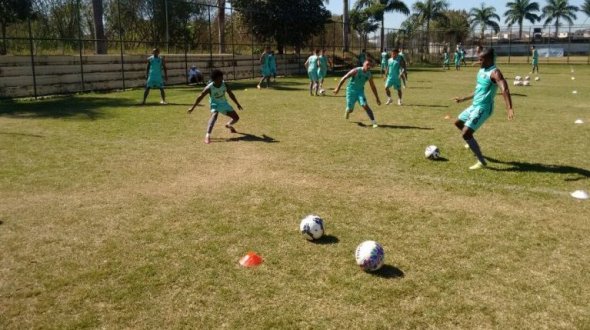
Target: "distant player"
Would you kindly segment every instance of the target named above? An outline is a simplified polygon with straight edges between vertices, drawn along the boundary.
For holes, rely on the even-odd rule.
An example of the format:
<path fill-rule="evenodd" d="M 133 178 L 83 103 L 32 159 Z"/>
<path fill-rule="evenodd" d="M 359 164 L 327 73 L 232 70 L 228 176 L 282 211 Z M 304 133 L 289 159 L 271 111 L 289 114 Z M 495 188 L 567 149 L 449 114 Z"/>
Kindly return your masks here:
<path fill-rule="evenodd" d="M 371 59 L 366 59 L 362 67 L 358 67 L 351 70 L 341 78 L 334 92 L 335 96 L 338 93 L 343 83 L 350 78 L 349 82 L 346 89 L 346 101 L 347 103 L 345 113 L 345 118 L 348 119 L 350 114 L 354 109 L 355 103 L 358 102 L 366 112 L 372 124 L 373 128 L 377 128 L 378 127 L 373 113 L 367 102 L 364 91 L 365 83 L 368 81 L 375 96 L 377 104 L 381 106 L 381 103 L 370 70 L 372 66 Z"/>
<path fill-rule="evenodd" d="M 402 104 L 402 94 L 400 77 L 401 73 L 401 66 L 398 61 L 399 53 L 398 49 L 393 49 L 391 52 L 391 57 L 389 58 L 385 73 L 386 74 L 385 89 L 386 94 L 388 98 L 386 102 L 386 106 L 392 103 L 390 88 L 392 87 L 397 90 L 398 98 L 397 103 L 400 107 Z"/>
<path fill-rule="evenodd" d="M 406 88 L 407 84 L 408 76 L 408 60 L 405 53 L 403 52 L 403 48 L 400 48 L 400 50 L 398 56 L 398 62 L 400 63 L 401 69 L 401 76 L 400 76 L 403 88 Z"/>
<path fill-rule="evenodd" d="M 269 57 L 271 52 L 270 47 L 267 46 L 262 54 L 260 58 L 261 72 L 262 77 L 260 81 L 257 86 L 258 89 L 261 89 L 262 84 L 265 80 L 266 82 L 266 88 L 268 88 L 270 83 L 271 72 L 270 63 Z"/>
<path fill-rule="evenodd" d="M 456 70 L 457 71 L 461 70 L 460 69 L 461 60 L 461 56 L 459 50 L 460 49 L 457 49 L 454 54 L 454 62 Z"/>
<path fill-rule="evenodd" d="M 151 88 L 160 88 L 161 99 L 160 104 L 166 104 L 164 87 L 164 83 L 168 80 L 166 64 L 164 59 L 159 56 L 160 52 L 158 48 L 154 48 L 152 52 L 152 56 L 147 59 L 147 63 L 146 74 L 147 79 L 142 104 L 143 105 L 145 104 Z"/>
<path fill-rule="evenodd" d="M 445 47 L 443 55 L 443 70 L 446 70 L 444 69 L 450 70 L 449 61 L 449 55 L 447 50 Z"/>
<path fill-rule="evenodd" d="M 268 59 L 270 74 L 272 76 L 273 80 L 273 82 L 276 81 L 276 74 L 277 70 L 276 59 L 274 52 L 275 51 L 270 51 L 269 56 L 268 54 Z"/>
<path fill-rule="evenodd" d="M 358 66 L 363 66 L 364 63 L 367 58 L 366 54 L 366 50 L 364 49 L 362 49 L 361 52 L 358 57 Z"/>
<path fill-rule="evenodd" d="M 532 72 L 530 73 L 535 73 L 535 69 L 538 75 L 539 72 L 538 61 L 538 52 L 535 46 L 533 46 L 535 45 L 531 46 L 532 60 Z"/>
<path fill-rule="evenodd" d="M 500 71 L 494 64 L 494 49 L 483 50 L 478 59 L 481 67 L 477 75 L 477 84 L 473 94 L 465 97 L 455 97 L 454 100 L 459 103 L 468 100 L 473 99 L 472 105 L 461 113 L 455 123 L 456 127 L 461 130 L 462 137 L 466 141 L 467 145 L 473 152 L 477 158 L 477 163 L 468 168 L 472 170 L 481 169 L 487 165 L 479 146 L 473 135 L 493 113 L 494 105 L 494 99 L 499 86 L 505 102 L 507 110 L 508 119 L 512 120 L 514 116 L 511 97 L 507 82 Z"/>
<path fill-rule="evenodd" d="M 231 120 L 224 126 L 233 133 L 237 133 L 233 125 L 238 122 L 239 116 L 228 102 L 225 95 L 227 93 L 232 100 L 237 106 L 239 110 L 243 110 L 243 109 L 230 89 L 225 83 L 223 79 L 223 73 L 219 70 L 212 70 L 211 77 L 212 82 L 208 84 L 197 98 L 192 106 L 188 110 L 189 115 L 206 95 L 209 95 L 211 114 L 208 124 L 204 143 L 209 144 L 212 130 L 217 120 L 219 112 L 231 118 Z"/>
<path fill-rule="evenodd" d="M 324 92 L 323 85 L 324 79 L 327 75 L 328 70 L 331 65 L 330 62 L 329 58 L 326 54 L 326 49 L 322 49 L 318 59 L 319 66 L 318 67 L 318 75 L 319 89 L 322 94 Z"/>
<path fill-rule="evenodd" d="M 460 52 L 461 60 L 461 64 L 465 66 L 467 65 L 466 60 L 465 62 L 466 54 L 466 53 L 463 47 L 460 47 L 459 52 Z"/>
<path fill-rule="evenodd" d="M 306 67 L 310 81 L 309 90 L 311 96 L 313 96 L 315 90 L 315 95 L 318 96 L 319 82 L 318 76 L 319 60 L 319 49 L 315 49 L 313 54 L 309 56 L 304 65 Z"/>
<path fill-rule="evenodd" d="M 381 74 L 385 74 L 383 73 L 386 72 L 387 63 L 390 55 L 389 54 L 385 48 L 381 54 Z"/>

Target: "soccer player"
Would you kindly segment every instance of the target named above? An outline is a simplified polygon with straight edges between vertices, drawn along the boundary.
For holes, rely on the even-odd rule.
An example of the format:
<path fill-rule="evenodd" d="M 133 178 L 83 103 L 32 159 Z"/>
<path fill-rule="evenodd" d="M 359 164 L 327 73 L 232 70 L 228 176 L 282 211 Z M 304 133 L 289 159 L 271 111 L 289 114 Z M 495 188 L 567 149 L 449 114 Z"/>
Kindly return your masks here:
<path fill-rule="evenodd" d="M 368 81 L 375 96 L 377 104 L 381 106 L 381 104 L 370 70 L 372 66 L 371 59 L 366 59 L 362 67 L 354 68 L 342 77 L 334 91 L 335 96 L 338 93 L 343 83 L 350 78 L 349 82 L 346 89 L 346 100 L 347 104 L 345 112 L 345 118 L 348 119 L 350 114 L 354 109 L 355 103 L 358 102 L 366 112 L 372 124 L 373 129 L 378 127 L 373 113 L 367 102 L 364 90 L 365 83 Z"/>
<path fill-rule="evenodd" d="M 204 142 L 209 145 L 212 130 L 217 120 L 219 112 L 221 113 L 231 118 L 231 119 L 225 126 L 232 133 L 237 133 L 233 125 L 238 122 L 239 116 L 228 102 L 225 95 L 227 93 L 232 100 L 237 106 L 239 110 L 244 110 L 233 93 L 223 80 L 223 72 L 219 70 L 212 70 L 211 77 L 212 82 L 208 84 L 197 98 L 192 106 L 187 110 L 189 115 L 206 95 L 209 95 L 209 99 L 211 111 L 211 115 L 208 124 Z"/>
<path fill-rule="evenodd" d="M 407 68 L 407 59 L 405 53 L 403 52 L 403 48 L 400 48 L 400 50 L 398 56 L 398 62 L 400 63 L 401 71 L 401 75 L 400 77 L 403 84 L 403 88 L 406 88 L 407 84 L 408 77 Z"/>
<path fill-rule="evenodd" d="M 270 51 L 270 54 L 268 55 L 268 59 L 270 74 L 273 78 L 273 82 L 276 81 L 276 70 L 277 72 L 276 60 L 275 56 L 274 51 Z"/>
<path fill-rule="evenodd" d="M 266 81 L 266 88 L 268 88 L 270 83 L 271 70 L 270 65 L 269 54 L 270 56 L 270 48 L 271 47 L 267 46 L 262 54 L 260 58 L 261 72 L 262 77 L 260 81 L 257 86 L 258 89 L 261 89 L 261 86 L 264 81 Z"/>
<path fill-rule="evenodd" d="M 358 57 L 358 66 L 363 66 L 364 63 L 367 58 L 366 55 L 366 50 L 364 49 L 362 49 L 361 52 Z"/>
<path fill-rule="evenodd" d="M 460 47 L 460 48 L 459 52 L 460 50 L 461 61 L 462 65 L 467 65 L 465 60 L 466 54 L 466 53 L 463 47 Z"/>
<path fill-rule="evenodd" d="M 447 50 L 445 47 L 443 55 L 443 69 L 444 71 L 446 67 L 447 70 L 450 70 L 449 63 L 449 55 Z"/>
<path fill-rule="evenodd" d="M 457 49 L 454 54 L 454 62 L 456 70 L 458 71 L 460 70 L 460 66 L 461 56 L 459 50 L 460 49 Z"/>
<path fill-rule="evenodd" d="M 514 116 L 511 97 L 508 85 L 500 70 L 495 67 L 494 60 L 494 49 L 486 49 L 480 54 L 478 59 L 481 67 L 477 75 L 477 84 L 473 94 L 465 97 L 455 97 L 454 100 L 458 103 L 468 100 L 473 99 L 473 104 L 459 115 L 455 125 L 461 132 L 463 138 L 466 142 L 468 147 L 472 150 L 477 159 L 477 163 L 469 168 L 471 170 L 481 169 L 487 165 L 486 161 L 478 144 L 473 135 L 493 113 L 494 105 L 494 99 L 499 86 L 507 109 L 508 120 L 512 120 Z"/>
<path fill-rule="evenodd" d="M 322 49 L 320 54 L 318 58 L 319 67 L 318 68 L 318 75 L 319 89 L 322 94 L 324 90 L 323 87 L 323 83 L 328 71 L 328 68 L 331 66 L 329 58 L 326 54 L 326 49 Z"/>
<path fill-rule="evenodd" d="M 391 57 L 388 61 L 385 73 L 386 77 L 385 87 L 385 91 L 388 98 L 386 102 L 386 106 L 392 103 L 390 88 L 393 86 L 396 91 L 397 89 L 398 99 L 397 103 L 400 107 L 402 104 L 402 94 L 400 78 L 401 72 L 401 67 L 398 61 L 399 53 L 398 49 L 393 49 L 391 52 Z"/>
<path fill-rule="evenodd" d="M 160 88 L 161 99 L 160 104 L 166 104 L 164 87 L 164 83 L 168 80 L 166 64 L 164 58 L 159 56 L 160 52 L 158 48 L 152 49 L 152 55 L 147 60 L 146 76 L 147 78 L 146 85 L 143 98 L 142 105 L 145 105 L 145 103 L 151 88 Z M 163 71 L 164 75 L 161 75 Z"/>
<path fill-rule="evenodd" d="M 389 54 L 385 48 L 381 54 L 381 74 L 385 74 L 383 73 L 386 72 L 387 64 L 388 64 Z"/>
<path fill-rule="evenodd" d="M 532 72 L 530 73 L 535 73 L 535 68 L 538 75 L 539 72 L 538 61 L 538 52 L 535 47 L 534 44 L 532 47 L 531 45 L 532 59 Z"/>
<path fill-rule="evenodd" d="M 313 96 L 315 90 L 315 95 L 318 96 L 319 83 L 318 83 L 319 53 L 319 49 L 315 49 L 313 54 L 309 56 L 304 65 L 306 67 L 310 81 L 309 90 L 311 96 Z"/>

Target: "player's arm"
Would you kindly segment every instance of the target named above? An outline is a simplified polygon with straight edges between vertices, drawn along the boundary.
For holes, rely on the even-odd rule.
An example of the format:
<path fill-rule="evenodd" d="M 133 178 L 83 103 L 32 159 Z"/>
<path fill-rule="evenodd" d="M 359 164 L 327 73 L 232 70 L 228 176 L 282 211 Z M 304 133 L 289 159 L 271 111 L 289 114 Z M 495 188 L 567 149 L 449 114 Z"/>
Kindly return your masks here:
<path fill-rule="evenodd" d="M 377 90 L 372 77 L 370 78 L 369 79 L 369 83 L 372 90 L 376 98 L 376 101 L 378 105 L 381 105 L 381 102 L 378 95 Z"/>
<path fill-rule="evenodd" d="M 191 114 L 194 109 L 206 95 L 210 94 L 210 89 L 208 85 L 207 87 L 205 87 L 201 93 L 196 99 L 193 105 L 188 109 L 187 113 Z"/>
<path fill-rule="evenodd" d="M 235 96 L 229 87 L 229 86 L 226 85 L 226 91 L 230 98 L 237 106 L 239 110 L 243 110 L 242 106 L 240 104 Z"/>
<path fill-rule="evenodd" d="M 162 57 L 162 68 L 164 72 L 164 78 L 166 82 L 168 79 L 167 69 L 165 59 L 166 58 Z"/>
<path fill-rule="evenodd" d="M 514 118 L 514 114 L 512 102 L 508 84 L 502 74 L 500 70 L 495 70 L 491 75 L 492 81 L 496 83 L 499 87 L 506 105 L 507 114 L 510 121 Z"/>
<path fill-rule="evenodd" d="M 453 100 L 458 103 L 460 103 L 469 100 L 473 99 L 474 95 L 475 94 L 472 94 L 467 96 L 461 97 L 454 97 Z"/>
<path fill-rule="evenodd" d="M 149 60 L 147 62 L 146 72 L 145 76 L 147 77 L 145 78 L 149 77 L 149 73 L 151 64 Z"/>
<path fill-rule="evenodd" d="M 261 56 L 259 61 L 261 65 L 264 64 L 264 60 L 265 54 L 264 52 Z"/>
<path fill-rule="evenodd" d="M 344 76 L 342 77 L 337 86 L 334 90 L 334 94 L 337 94 L 339 91 L 342 85 L 345 81 L 351 77 L 356 76 L 357 72 L 357 69 L 355 68 L 351 70 Z"/>
<path fill-rule="evenodd" d="M 306 69 L 307 69 L 309 65 L 309 58 L 305 61 L 304 66 Z"/>

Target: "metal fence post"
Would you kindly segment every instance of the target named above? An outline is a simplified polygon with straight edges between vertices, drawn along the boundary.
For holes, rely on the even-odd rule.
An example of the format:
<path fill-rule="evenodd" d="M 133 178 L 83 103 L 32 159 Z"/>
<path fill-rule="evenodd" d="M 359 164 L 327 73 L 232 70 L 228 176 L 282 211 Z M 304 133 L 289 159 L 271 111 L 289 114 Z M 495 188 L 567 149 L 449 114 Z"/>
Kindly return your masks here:
<path fill-rule="evenodd" d="M 29 44 L 30 48 L 31 67 L 32 69 L 33 84 L 34 98 L 37 99 L 37 93 L 36 74 L 35 69 L 34 52 L 34 48 L 32 36 L 31 17 L 30 19 L 30 15 L 27 19 L 28 23 Z"/>
<path fill-rule="evenodd" d="M 236 64 L 237 64 L 235 60 L 235 50 L 234 31 L 234 21 L 235 17 L 233 15 L 233 6 L 230 7 L 231 26 L 231 30 L 232 50 L 232 63 L 234 80 L 236 80 Z"/>
<path fill-rule="evenodd" d="M 117 0 L 118 23 L 119 27 L 119 32 L 120 50 L 121 68 L 122 80 L 123 90 L 127 89 L 126 88 L 125 79 L 124 56 L 123 33 L 123 28 L 121 24 L 121 15 L 120 4 L 120 0 Z"/>
<path fill-rule="evenodd" d="M 79 53 L 80 67 L 81 79 L 82 91 L 85 91 L 84 73 L 83 62 L 83 38 L 81 24 L 80 4 L 80 0 L 77 0 L 77 15 L 78 31 Z"/>

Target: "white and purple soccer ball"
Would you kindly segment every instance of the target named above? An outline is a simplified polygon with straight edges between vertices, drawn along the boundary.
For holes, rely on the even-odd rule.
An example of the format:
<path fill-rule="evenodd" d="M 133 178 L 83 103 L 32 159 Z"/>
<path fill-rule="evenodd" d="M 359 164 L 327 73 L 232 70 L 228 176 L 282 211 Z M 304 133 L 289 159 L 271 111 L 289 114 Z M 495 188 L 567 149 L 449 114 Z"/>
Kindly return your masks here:
<path fill-rule="evenodd" d="M 384 262 L 384 250 L 381 244 L 375 241 L 369 240 L 363 242 L 356 248 L 355 255 L 355 259 L 357 264 L 365 271 L 370 272 L 378 270 L 383 266 Z"/>
<path fill-rule="evenodd" d="M 427 147 L 426 148 L 424 153 L 426 158 L 432 160 L 440 158 L 440 151 L 438 147 L 434 145 L 430 145 Z"/>
<path fill-rule="evenodd" d="M 319 239 L 323 236 L 324 232 L 324 223 L 322 218 L 317 215 L 311 214 L 302 219 L 300 225 L 300 231 L 304 238 L 311 241 Z"/>

